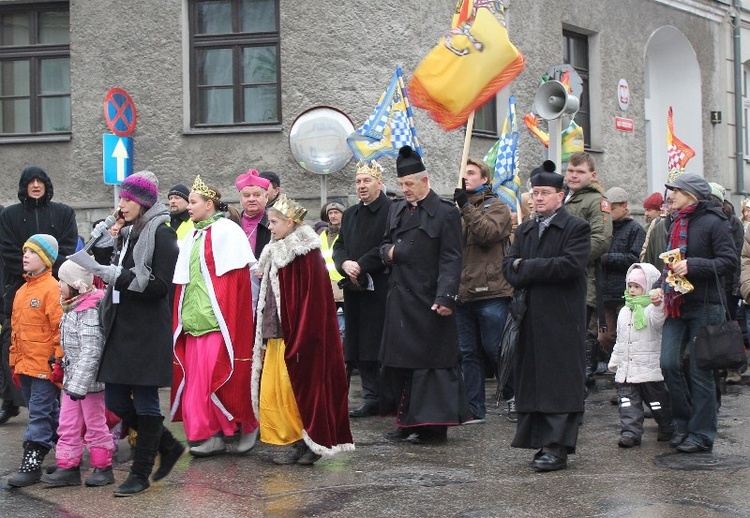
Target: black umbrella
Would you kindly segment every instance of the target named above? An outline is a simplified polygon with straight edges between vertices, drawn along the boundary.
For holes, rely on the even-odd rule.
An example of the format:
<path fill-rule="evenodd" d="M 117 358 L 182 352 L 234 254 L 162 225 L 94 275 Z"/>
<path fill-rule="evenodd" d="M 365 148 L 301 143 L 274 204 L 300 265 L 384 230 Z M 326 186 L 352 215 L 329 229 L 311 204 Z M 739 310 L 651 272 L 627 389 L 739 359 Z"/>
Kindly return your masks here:
<path fill-rule="evenodd" d="M 526 311 L 526 290 L 522 289 L 518 289 L 514 293 L 509 305 L 508 315 L 504 326 L 502 338 L 499 347 L 499 359 L 498 366 L 496 400 L 498 405 L 501 398 L 502 390 L 506 383 L 513 367 L 513 360 L 518 343 L 520 332 L 521 323 Z"/>

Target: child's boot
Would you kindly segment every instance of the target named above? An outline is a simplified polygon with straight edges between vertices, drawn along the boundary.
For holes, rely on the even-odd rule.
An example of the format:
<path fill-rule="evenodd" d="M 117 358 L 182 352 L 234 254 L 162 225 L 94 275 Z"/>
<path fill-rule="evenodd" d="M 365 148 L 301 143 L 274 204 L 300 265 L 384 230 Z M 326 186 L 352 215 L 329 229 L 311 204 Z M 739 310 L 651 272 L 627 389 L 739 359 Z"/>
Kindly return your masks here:
<path fill-rule="evenodd" d="M 68 468 L 63 468 L 59 467 L 51 474 L 46 474 L 41 477 L 41 481 L 51 487 L 80 486 L 81 484 L 81 475 L 79 466 L 76 466 Z"/>
<path fill-rule="evenodd" d="M 8 479 L 8 485 L 12 487 L 25 487 L 40 481 L 42 474 L 41 466 L 44 459 L 49 450 L 45 447 L 39 444 L 28 441 L 24 443 L 24 452 L 21 465 L 17 473 Z"/>
<path fill-rule="evenodd" d="M 91 466 L 94 468 L 92 473 L 85 479 L 85 485 L 89 487 L 99 487 L 115 483 L 112 467 L 112 452 L 110 449 L 98 447 L 90 447 L 90 452 Z"/>

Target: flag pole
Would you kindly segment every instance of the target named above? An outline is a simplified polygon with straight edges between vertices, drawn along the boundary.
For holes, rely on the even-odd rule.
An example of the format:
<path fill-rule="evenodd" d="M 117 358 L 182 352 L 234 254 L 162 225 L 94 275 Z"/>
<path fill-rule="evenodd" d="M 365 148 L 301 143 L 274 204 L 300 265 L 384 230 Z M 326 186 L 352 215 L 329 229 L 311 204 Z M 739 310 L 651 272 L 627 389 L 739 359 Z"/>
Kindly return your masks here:
<path fill-rule="evenodd" d="M 457 188 L 461 188 L 462 184 L 462 180 L 464 176 L 467 165 L 467 161 L 469 157 L 469 152 L 473 128 L 475 112 L 472 111 L 466 123 L 466 132 L 459 172 L 457 184 Z"/>

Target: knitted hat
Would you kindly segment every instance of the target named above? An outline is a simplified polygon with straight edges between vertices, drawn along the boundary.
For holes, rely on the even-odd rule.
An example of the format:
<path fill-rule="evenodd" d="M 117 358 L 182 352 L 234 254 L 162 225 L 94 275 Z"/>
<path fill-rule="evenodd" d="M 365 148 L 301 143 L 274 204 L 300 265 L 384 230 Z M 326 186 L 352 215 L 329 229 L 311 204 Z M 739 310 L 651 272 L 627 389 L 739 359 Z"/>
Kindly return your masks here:
<path fill-rule="evenodd" d="M 627 283 L 633 283 L 637 284 L 642 287 L 645 294 L 648 290 L 646 276 L 644 271 L 639 267 L 634 267 L 630 272 L 627 277 Z"/>
<path fill-rule="evenodd" d="M 612 187 L 605 192 L 605 196 L 610 203 L 628 203 L 628 197 L 627 193 L 623 188 L 619 187 Z"/>
<path fill-rule="evenodd" d="M 557 189 L 562 189 L 564 179 L 562 175 L 555 172 L 556 171 L 556 167 L 555 163 L 549 160 L 545 160 L 542 165 L 532 170 L 530 177 L 531 186 L 534 187 L 546 186 L 553 187 Z"/>
<path fill-rule="evenodd" d="M 58 256 L 58 243 L 55 237 L 48 234 L 34 234 L 25 242 L 22 249 L 30 249 L 36 253 L 42 260 L 47 267 L 47 268 L 51 268 Z"/>
<path fill-rule="evenodd" d="M 186 201 L 188 201 L 190 191 L 189 191 L 188 187 L 183 184 L 176 184 L 170 189 L 168 193 L 168 197 L 174 195 L 178 196 L 182 198 Z"/>
<path fill-rule="evenodd" d="M 77 264 L 67 259 L 60 267 L 58 273 L 58 278 L 71 287 L 82 293 L 88 291 L 93 284 L 93 274 L 89 272 Z"/>
<path fill-rule="evenodd" d="M 152 171 L 141 171 L 127 177 L 122 183 L 120 193 L 120 198 L 131 200 L 146 208 L 150 208 L 157 202 L 158 194 L 158 180 Z"/>
<path fill-rule="evenodd" d="M 397 158 L 397 174 L 398 178 L 425 171 L 426 169 L 418 152 L 414 150 L 409 146 L 404 146 L 399 149 L 399 154 Z"/>
<path fill-rule="evenodd" d="M 702 177 L 696 174 L 687 172 L 680 175 L 673 181 L 664 185 L 669 189 L 678 189 L 688 193 L 695 197 L 698 200 L 707 200 L 711 194 L 711 188 L 707 181 Z"/>
<path fill-rule="evenodd" d="M 238 175 L 235 181 L 236 189 L 240 192 L 244 187 L 251 186 L 258 186 L 267 191 L 270 185 L 270 181 L 264 178 L 260 177 L 258 171 L 254 169 L 249 169 L 246 173 Z"/>
<path fill-rule="evenodd" d="M 717 197 L 722 203 L 725 199 L 725 195 L 726 191 L 724 187 L 717 183 L 713 182 L 709 182 L 709 186 L 711 187 L 711 195 Z"/>
<path fill-rule="evenodd" d="M 649 196 L 646 199 L 643 203 L 643 208 L 649 210 L 660 210 L 664 202 L 662 194 L 658 192 L 654 192 Z"/>

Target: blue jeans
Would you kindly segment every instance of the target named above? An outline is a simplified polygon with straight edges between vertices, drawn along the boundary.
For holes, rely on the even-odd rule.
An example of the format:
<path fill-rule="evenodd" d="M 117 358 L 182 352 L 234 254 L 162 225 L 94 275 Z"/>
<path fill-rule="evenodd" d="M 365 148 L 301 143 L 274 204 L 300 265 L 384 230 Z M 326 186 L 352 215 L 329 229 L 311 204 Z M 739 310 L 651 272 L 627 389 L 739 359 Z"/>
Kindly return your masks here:
<path fill-rule="evenodd" d="M 499 347 L 508 312 L 509 296 L 467 302 L 457 305 L 456 312 L 456 319 L 459 345 L 461 353 L 461 369 L 466 387 L 469 401 L 469 408 L 474 417 L 485 418 L 486 414 L 485 397 L 485 371 L 482 351 L 489 357 L 493 373 L 496 373 L 499 359 Z"/>
<path fill-rule="evenodd" d="M 29 413 L 29 420 L 24 436 L 24 441 L 33 442 L 50 450 L 54 446 L 53 437 L 58 426 L 59 410 L 59 400 L 60 390 L 50 381 L 46 379 L 41 379 L 25 375 L 20 375 L 21 391 Z"/>
<path fill-rule="evenodd" d="M 682 306 L 680 318 L 667 318 L 663 328 L 661 358 L 661 367 L 669 390 L 673 417 L 676 432 L 688 433 L 688 439 L 706 448 L 712 448 L 717 430 L 717 407 L 714 375 L 713 371 L 698 368 L 695 357 L 695 338 L 700 327 L 717 324 L 725 320 L 722 305 L 697 303 Z M 689 371 L 690 383 L 689 387 L 683 368 L 683 359 L 686 346 L 689 350 Z"/>
<path fill-rule="evenodd" d="M 144 386 L 126 385 L 111 383 L 105 383 L 105 403 L 107 408 L 120 417 L 126 417 L 133 411 L 136 415 L 155 416 L 161 416 L 158 387 L 152 386 Z"/>

